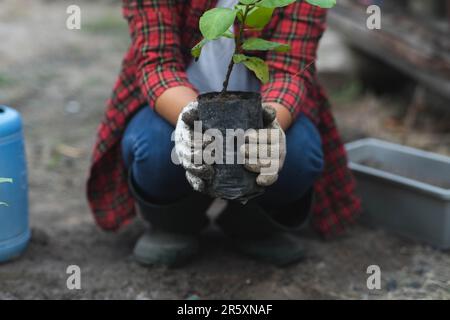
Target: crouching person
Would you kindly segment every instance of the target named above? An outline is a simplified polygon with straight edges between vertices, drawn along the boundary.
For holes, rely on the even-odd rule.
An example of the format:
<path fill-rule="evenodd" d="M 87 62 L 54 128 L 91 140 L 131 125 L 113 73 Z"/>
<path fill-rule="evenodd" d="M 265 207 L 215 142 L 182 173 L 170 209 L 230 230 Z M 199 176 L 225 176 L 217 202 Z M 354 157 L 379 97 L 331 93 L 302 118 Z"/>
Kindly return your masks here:
<path fill-rule="evenodd" d="M 134 249 L 134 257 L 143 264 L 181 265 L 195 255 L 199 248 L 198 235 L 210 222 L 205 213 L 213 199 L 202 192 L 214 172 L 214 167 L 206 163 L 195 164 L 191 162 L 194 151 L 191 147 L 194 121 L 198 120 L 197 95 L 201 93 L 221 90 L 234 47 L 234 40 L 225 38 L 211 42 L 204 46 L 200 60 L 196 62 L 190 59 L 190 50 L 201 38 L 197 25 L 201 14 L 212 6 L 231 7 L 238 2 L 233 0 L 205 1 L 179 1 L 123 0 L 123 11 L 129 25 L 132 40 L 103 120 L 100 124 L 87 186 L 89 203 L 99 226 L 106 230 L 116 230 L 130 222 L 137 211 L 150 228 L 139 238 Z M 342 233 L 347 225 L 352 223 L 360 208 L 359 200 L 354 196 L 354 183 L 346 164 L 346 156 L 326 98 L 317 80 L 313 64 L 299 75 L 299 71 L 315 59 L 318 42 L 323 32 L 326 11 L 301 1 L 275 11 L 272 21 L 262 30 L 263 38 L 289 43 L 293 49 L 287 53 L 270 52 L 264 57 L 271 71 L 269 82 L 260 86 L 255 77 L 241 65 L 234 66 L 228 86 L 229 91 L 259 91 L 263 99 L 264 129 L 275 131 L 278 138 L 270 142 L 278 149 L 277 158 L 268 159 L 277 170 L 267 173 L 258 161 L 254 164 L 246 162 L 245 167 L 256 174 L 256 183 L 266 188 L 264 194 L 244 204 L 231 201 L 215 221 L 238 250 L 254 258 L 279 265 L 285 265 L 299 260 L 305 255 L 295 233 L 307 221 L 325 237 Z M 263 148 L 258 139 L 253 139 L 240 149 L 245 159 L 249 150 Z M 174 151 L 181 165 L 172 161 Z"/>

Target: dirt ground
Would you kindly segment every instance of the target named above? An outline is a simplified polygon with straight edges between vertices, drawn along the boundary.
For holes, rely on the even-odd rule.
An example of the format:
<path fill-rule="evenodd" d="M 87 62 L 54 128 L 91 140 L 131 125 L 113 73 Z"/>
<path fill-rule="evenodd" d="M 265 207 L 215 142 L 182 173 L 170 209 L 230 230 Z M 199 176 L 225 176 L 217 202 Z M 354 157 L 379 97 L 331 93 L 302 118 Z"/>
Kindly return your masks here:
<path fill-rule="evenodd" d="M 220 233 L 210 230 L 203 235 L 201 255 L 185 268 L 172 270 L 159 267 L 145 268 L 133 262 L 129 254 L 143 228 L 139 220 L 117 234 L 104 233 L 95 226 L 85 201 L 85 181 L 96 128 L 119 68 L 121 57 L 128 44 L 127 28 L 120 15 L 119 1 L 86 1 L 2 0 L 0 6 L 0 103 L 16 107 L 24 117 L 30 184 L 30 212 L 33 237 L 28 249 L 21 258 L 0 266 L 0 299 L 136 299 L 189 298 L 212 299 L 218 298 L 283 299 L 431 299 L 450 299 L 450 254 L 400 238 L 384 231 L 357 226 L 346 236 L 327 243 L 308 230 L 302 234 L 308 257 L 303 263 L 283 269 L 263 265 L 234 253 Z M 340 42 L 331 33 L 321 49 L 320 64 L 323 68 L 323 78 L 334 104 L 337 119 L 346 140 L 367 136 L 375 136 L 448 154 L 450 150 L 450 129 L 436 129 L 435 119 L 424 115 L 413 131 L 404 125 L 405 101 L 395 96 L 379 96 L 363 89 L 358 81 L 351 77 L 337 77 L 332 71 L 336 65 L 343 66 L 334 55 L 326 54 Z M 82 30 L 65 29 L 66 9 L 69 4 L 79 4 L 82 10 Z M 70 265 L 79 265 L 82 273 L 82 289 L 71 291 L 66 288 L 66 268 Z M 382 290 L 371 290 L 366 287 L 367 267 L 374 264 L 379 265 L 382 273 Z"/>

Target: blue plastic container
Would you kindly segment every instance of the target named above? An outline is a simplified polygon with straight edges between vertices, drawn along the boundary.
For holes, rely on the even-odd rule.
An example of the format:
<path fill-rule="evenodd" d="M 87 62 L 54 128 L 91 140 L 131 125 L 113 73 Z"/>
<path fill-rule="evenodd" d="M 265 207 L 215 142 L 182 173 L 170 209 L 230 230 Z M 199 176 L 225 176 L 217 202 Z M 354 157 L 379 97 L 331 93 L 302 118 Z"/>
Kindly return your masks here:
<path fill-rule="evenodd" d="M 27 174 L 21 116 L 18 112 L 5 106 L 0 106 L 0 178 L 10 178 L 14 181 L 11 183 L 0 183 L 0 202 L 5 202 L 8 206 L 0 205 L 0 262 L 4 262 L 20 255 L 26 247 L 30 238 L 30 232 L 28 218 L 28 191 Z"/>

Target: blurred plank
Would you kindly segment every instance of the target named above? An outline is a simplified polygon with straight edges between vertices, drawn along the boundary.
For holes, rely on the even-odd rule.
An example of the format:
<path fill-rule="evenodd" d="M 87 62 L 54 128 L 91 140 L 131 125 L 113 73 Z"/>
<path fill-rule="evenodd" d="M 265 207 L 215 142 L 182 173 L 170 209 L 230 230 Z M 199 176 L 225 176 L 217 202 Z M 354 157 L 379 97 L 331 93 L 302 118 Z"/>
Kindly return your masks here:
<path fill-rule="evenodd" d="M 403 11 L 392 10 L 388 7 L 382 9 L 382 25 L 380 30 L 369 30 L 366 26 L 367 15 L 365 11 L 366 6 L 359 5 L 354 2 L 346 0 L 338 2 L 340 4 L 330 11 L 329 20 L 331 27 L 343 34 L 346 40 L 353 46 L 369 54 L 378 58 L 415 79 L 416 81 L 450 99 L 450 40 L 448 27 L 435 27 L 430 23 L 425 23 L 418 17 Z"/>

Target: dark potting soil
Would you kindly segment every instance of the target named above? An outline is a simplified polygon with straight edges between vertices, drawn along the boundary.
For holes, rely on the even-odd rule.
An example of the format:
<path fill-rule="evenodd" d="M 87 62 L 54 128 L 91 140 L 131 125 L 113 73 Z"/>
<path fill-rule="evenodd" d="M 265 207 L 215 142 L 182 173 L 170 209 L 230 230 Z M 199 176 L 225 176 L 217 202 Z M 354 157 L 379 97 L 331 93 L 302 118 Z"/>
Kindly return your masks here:
<path fill-rule="evenodd" d="M 227 129 L 240 129 L 244 130 L 251 129 L 258 129 L 263 127 L 263 123 L 261 101 L 261 97 L 259 93 L 249 92 L 228 92 L 222 93 L 216 92 L 204 93 L 198 97 L 199 105 L 199 118 L 202 122 L 203 130 L 212 129 L 218 129 L 226 136 Z M 244 202 L 263 193 L 264 189 L 256 184 L 256 174 L 245 169 L 242 164 L 235 163 L 231 164 L 226 164 L 226 154 L 234 153 L 235 160 L 236 159 L 239 146 L 235 145 L 233 150 L 227 150 L 226 141 L 224 138 L 223 155 L 224 164 L 214 164 L 214 178 L 210 181 L 206 187 L 206 193 L 219 198 Z"/>
<path fill-rule="evenodd" d="M 421 176 L 408 171 L 407 169 L 404 169 L 387 165 L 380 161 L 373 159 L 369 158 L 358 161 L 359 164 L 367 166 L 372 168 L 382 170 L 394 174 L 428 184 L 445 189 L 450 189 L 450 182 L 442 181 L 437 181 L 433 179 L 426 177 Z"/>
<path fill-rule="evenodd" d="M 204 94 L 202 94 L 199 98 L 204 101 L 211 101 L 211 100 L 215 101 L 219 103 L 238 99 L 243 100 L 254 99 L 254 97 L 255 93 L 249 92 L 243 92 L 232 91 L 228 92 L 223 92 L 225 93 L 217 92 L 212 92 Z"/>

